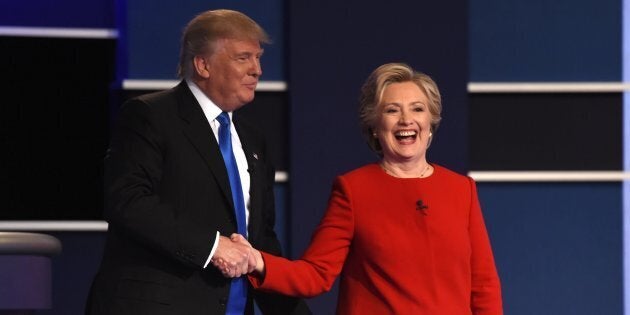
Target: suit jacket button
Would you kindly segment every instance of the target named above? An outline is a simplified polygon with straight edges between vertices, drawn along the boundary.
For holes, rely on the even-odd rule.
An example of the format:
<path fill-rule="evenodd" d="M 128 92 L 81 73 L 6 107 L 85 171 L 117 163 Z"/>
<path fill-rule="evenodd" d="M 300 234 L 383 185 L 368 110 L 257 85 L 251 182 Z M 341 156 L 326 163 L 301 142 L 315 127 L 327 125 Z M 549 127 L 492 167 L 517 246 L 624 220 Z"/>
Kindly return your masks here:
<path fill-rule="evenodd" d="M 226 306 L 227 304 L 227 298 L 220 298 L 219 301 L 220 306 Z"/>

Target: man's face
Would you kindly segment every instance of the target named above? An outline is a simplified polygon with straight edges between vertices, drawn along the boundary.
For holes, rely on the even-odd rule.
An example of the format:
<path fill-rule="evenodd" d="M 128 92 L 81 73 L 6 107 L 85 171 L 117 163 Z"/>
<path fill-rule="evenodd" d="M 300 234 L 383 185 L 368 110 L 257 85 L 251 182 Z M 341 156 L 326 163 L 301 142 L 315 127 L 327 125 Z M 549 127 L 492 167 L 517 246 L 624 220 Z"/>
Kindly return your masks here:
<path fill-rule="evenodd" d="M 203 57 L 206 72 L 202 72 L 201 77 L 203 78 L 198 84 L 200 87 L 212 101 L 224 111 L 233 111 L 254 100 L 254 94 L 259 78 L 262 73 L 260 61 L 263 51 L 258 41 L 253 40 L 221 39 L 216 42 L 215 50 L 211 55 Z"/>

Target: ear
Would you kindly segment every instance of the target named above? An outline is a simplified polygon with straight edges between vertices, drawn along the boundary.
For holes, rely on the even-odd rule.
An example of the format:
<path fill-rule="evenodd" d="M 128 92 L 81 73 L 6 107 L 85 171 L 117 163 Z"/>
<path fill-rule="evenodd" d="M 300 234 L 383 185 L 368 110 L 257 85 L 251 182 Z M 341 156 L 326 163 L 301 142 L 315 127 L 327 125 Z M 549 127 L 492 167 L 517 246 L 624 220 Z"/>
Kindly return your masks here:
<path fill-rule="evenodd" d="M 372 136 L 374 138 L 378 138 L 378 135 L 375 129 L 373 128 L 369 128 L 368 131 Z"/>
<path fill-rule="evenodd" d="M 207 59 L 202 56 L 198 55 L 193 58 L 193 64 L 195 71 L 196 74 L 201 77 L 205 79 L 209 78 L 210 77 L 209 66 Z"/>

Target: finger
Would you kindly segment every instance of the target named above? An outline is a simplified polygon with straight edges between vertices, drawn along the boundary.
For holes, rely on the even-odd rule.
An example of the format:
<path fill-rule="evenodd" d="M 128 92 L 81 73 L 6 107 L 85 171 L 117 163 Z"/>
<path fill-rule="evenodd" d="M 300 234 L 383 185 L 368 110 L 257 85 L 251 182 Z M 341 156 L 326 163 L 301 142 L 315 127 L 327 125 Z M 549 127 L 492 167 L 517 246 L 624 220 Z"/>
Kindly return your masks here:
<path fill-rule="evenodd" d="M 229 268 L 220 268 L 220 270 L 224 277 L 229 278 L 230 276 L 230 272 Z"/>
<path fill-rule="evenodd" d="M 223 270 L 229 269 L 229 265 L 223 260 L 219 260 L 215 266 L 220 269 Z"/>
<path fill-rule="evenodd" d="M 255 270 L 259 273 L 264 274 L 265 270 L 265 263 L 260 251 L 256 250 L 255 251 L 256 265 Z"/>
<path fill-rule="evenodd" d="M 232 278 L 238 277 L 239 276 L 238 269 L 231 269 L 230 272 L 231 270 L 230 274 Z"/>
<path fill-rule="evenodd" d="M 249 255 L 248 268 L 247 273 L 250 273 L 254 271 L 257 265 L 257 258 L 254 252 Z"/>
<path fill-rule="evenodd" d="M 249 259 L 242 267 L 241 271 L 241 275 L 244 275 L 249 273 L 250 271 L 250 266 Z"/>
<path fill-rule="evenodd" d="M 223 265 L 223 260 L 221 259 L 212 259 L 211 262 L 215 267 L 219 267 Z"/>
<path fill-rule="evenodd" d="M 245 274 L 248 272 L 249 260 L 249 255 L 246 255 L 245 259 L 238 265 L 237 271 L 239 274 L 240 275 Z"/>
<path fill-rule="evenodd" d="M 223 271 L 229 273 L 230 269 L 231 269 L 229 265 L 225 263 L 221 265 L 220 268 Z"/>
<path fill-rule="evenodd" d="M 233 272 L 239 272 L 237 271 L 241 270 L 243 263 L 242 264 L 242 259 L 243 258 L 239 257 L 240 261 L 236 261 L 230 264 L 230 270 Z"/>

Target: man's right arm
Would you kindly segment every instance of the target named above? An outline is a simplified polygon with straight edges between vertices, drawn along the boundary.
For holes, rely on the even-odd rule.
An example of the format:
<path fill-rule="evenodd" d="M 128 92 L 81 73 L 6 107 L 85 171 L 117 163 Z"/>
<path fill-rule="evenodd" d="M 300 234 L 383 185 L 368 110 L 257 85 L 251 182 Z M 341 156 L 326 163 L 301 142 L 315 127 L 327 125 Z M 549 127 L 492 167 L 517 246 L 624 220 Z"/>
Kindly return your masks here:
<path fill-rule="evenodd" d="M 164 189 L 165 184 L 160 182 L 163 177 L 164 153 L 174 149 L 167 144 L 163 132 L 174 126 L 165 126 L 163 122 L 148 104 L 136 99 L 127 103 L 122 107 L 109 151 L 105 161 L 105 217 L 111 228 L 119 231 L 128 237 L 139 243 L 170 256 L 185 263 L 203 267 L 214 243 L 219 242 L 215 254 L 217 258 L 222 258 L 230 263 L 242 266 L 247 264 L 247 260 L 239 259 L 247 252 L 245 248 L 222 244 L 219 238 L 205 228 L 189 220 L 185 221 L 177 216 L 173 205 L 166 202 L 158 192 Z M 179 183 L 168 183 L 173 186 Z"/>
<path fill-rule="evenodd" d="M 214 254 L 211 260 L 214 266 L 218 268 L 222 272 L 224 276 L 230 278 L 239 277 L 247 274 L 253 271 L 257 263 L 256 252 L 247 241 L 243 242 L 235 242 L 224 236 L 220 236 L 218 240 L 219 244 L 217 250 Z M 237 234 L 232 234 L 235 235 L 241 235 Z"/>

